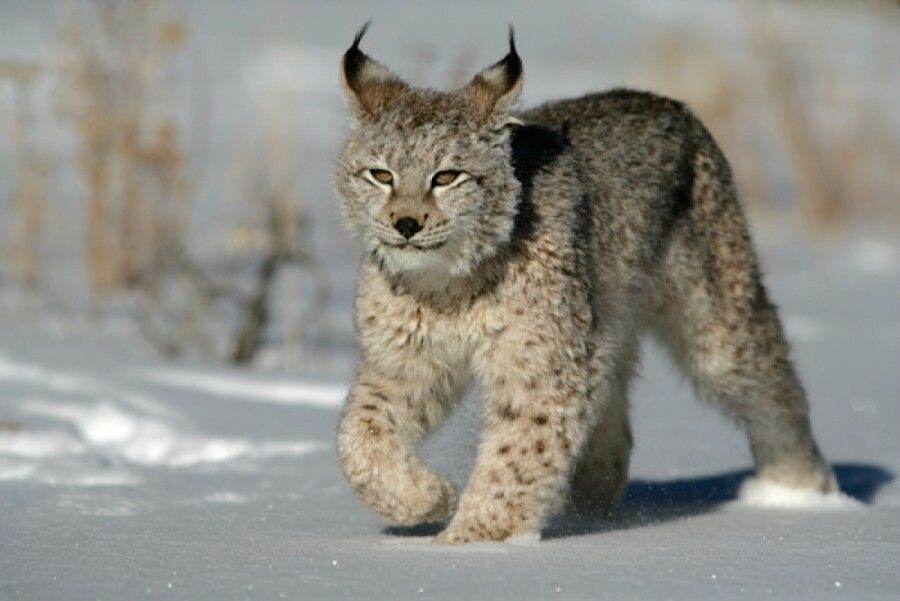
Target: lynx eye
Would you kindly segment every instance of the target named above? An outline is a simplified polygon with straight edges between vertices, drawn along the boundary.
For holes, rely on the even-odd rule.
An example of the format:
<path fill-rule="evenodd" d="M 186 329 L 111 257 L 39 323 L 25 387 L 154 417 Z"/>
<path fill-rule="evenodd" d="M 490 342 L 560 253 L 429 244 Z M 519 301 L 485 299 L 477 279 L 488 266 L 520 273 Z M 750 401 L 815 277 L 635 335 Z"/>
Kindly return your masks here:
<path fill-rule="evenodd" d="M 431 183 L 432 187 L 437 187 L 450 185 L 458 179 L 462 173 L 461 171 L 453 170 L 447 170 L 436 173 L 432 178 Z"/>
<path fill-rule="evenodd" d="M 393 180 L 393 176 L 391 172 L 387 170 L 379 169 L 369 169 L 368 172 L 371 177 L 376 181 L 383 184 L 392 184 Z"/>

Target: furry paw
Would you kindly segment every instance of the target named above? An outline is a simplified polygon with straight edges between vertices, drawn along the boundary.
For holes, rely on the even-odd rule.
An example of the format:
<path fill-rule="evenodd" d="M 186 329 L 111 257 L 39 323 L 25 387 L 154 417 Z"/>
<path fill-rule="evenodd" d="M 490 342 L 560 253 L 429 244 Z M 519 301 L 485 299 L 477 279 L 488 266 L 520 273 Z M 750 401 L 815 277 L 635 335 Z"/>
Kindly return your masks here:
<path fill-rule="evenodd" d="M 611 518 L 615 516 L 619 503 L 619 495 L 617 490 L 613 495 L 605 491 L 589 493 L 582 491 L 578 491 L 572 493 L 571 500 L 571 505 L 577 514 L 584 517 L 597 518 Z"/>
<path fill-rule="evenodd" d="M 363 408 L 358 410 L 350 408 L 341 420 L 337 443 L 338 457 L 341 468 L 356 497 L 363 503 L 394 524 L 404 526 L 446 520 L 455 508 L 457 496 L 452 484 L 434 470 L 424 464 L 411 447 L 409 441 L 399 436 L 390 426 L 389 420 L 371 416 L 372 410 Z"/>
<path fill-rule="evenodd" d="M 461 544 L 474 542 L 495 541 L 497 542 L 502 541 L 509 537 L 508 533 L 493 532 L 474 528 L 470 528 L 458 527 L 451 525 L 441 532 L 435 537 L 434 542 L 441 544 Z"/>
<path fill-rule="evenodd" d="M 449 518 L 455 508 L 457 496 L 451 483 L 437 474 L 427 472 L 416 477 L 405 478 L 394 490 L 388 491 L 381 490 L 379 494 L 371 489 L 367 495 L 365 490 L 361 490 L 357 493 L 362 501 L 380 513 L 388 520 L 396 525 L 409 526 L 423 523 L 444 521 Z"/>
<path fill-rule="evenodd" d="M 452 484 L 442 477 L 429 474 L 431 477 L 425 486 L 409 499 L 412 519 L 407 524 L 414 524 L 443 521 L 450 517 L 455 508 L 457 499 L 456 492 Z"/>
<path fill-rule="evenodd" d="M 441 544 L 457 544 L 492 541 L 499 542 L 526 533 L 526 530 L 519 531 L 508 525 L 498 522 L 481 519 L 465 520 L 457 517 L 441 532 L 436 537 L 434 542 Z"/>
<path fill-rule="evenodd" d="M 840 492 L 824 492 L 811 488 L 801 488 L 791 487 L 756 478 L 748 478 L 742 483 L 738 492 L 737 502 L 754 507 L 799 510 L 841 510 L 854 509 L 860 507 L 860 502 Z"/>
<path fill-rule="evenodd" d="M 440 544 L 461 544 L 474 541 L 463 533 L 447 528 L 441 532 L 434 538 L 434 542 Z"/>
<path fill-rule="evenodd" d="M 759 470 L 758 476 L 759 480 L 795 489 L 810 490 L 822 493 L 833 493 L 838 491 L 838 485 L 835 477 L 830 467 L 825 462 L 819 462 L 811 466 L 807 463 L 796 464 L 788 462 L 775 464 Z"/>
<path fill-rule="evenodd" d="M 540 541 L 540 533 L 536 531 L 529 531 L 517 533 L 512 533 L 501 531 L 479 531 L 475 528 L 467 529 L 449 527 L 434 537 L 433 542 L 440 544 L 459 544 L 479 542 L 504 542 L 522 545 L 529 545 Z"/>

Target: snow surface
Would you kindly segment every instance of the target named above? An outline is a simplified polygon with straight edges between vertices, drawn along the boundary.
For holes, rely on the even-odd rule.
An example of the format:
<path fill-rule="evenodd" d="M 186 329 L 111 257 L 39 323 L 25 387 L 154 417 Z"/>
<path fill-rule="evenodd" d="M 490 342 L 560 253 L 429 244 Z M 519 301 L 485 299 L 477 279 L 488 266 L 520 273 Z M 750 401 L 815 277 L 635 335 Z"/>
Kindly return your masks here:
<path fill-rule="evenodd" d="M 825 494 L 815 491 L 798 489 L 755 478 L 747 478 L 740 486 L 737 496 L 737 502 L 753 507 L 804 510 L 837 510 L 858 509 L 862 507 L 861 503 L 848 495 L 841 492 L 837 492 Z"/>
<path fill-rule="evenodd" d="M 431 542 L 439 527 L 391 528 L 354 501 L 337 468 L 332 449 L 339 402 L 348 384 L 194 364 L 164 364 L 131 341 L 92 334 L 69 336 L 57 328 L 3 322 L 0 337 L 0 599 L 267 598 L 326 599 L 468 598 L 751 599 L 896 599 L 900 593 L 900 490 L 894 476 L 900 468 L 898 382 L 900 269 L 879 258 L 878 269 L 860 269 L 852 249 L 897 247 L 887 236 L 868 243 L 865 234 L 819 246 L 764 233 L 760 236 L 771 291 L 784 311 L 800 369 L 810 394 L 814 427 L 825 454 L 832 461 L 843 493 L 826 496 L 787 489 L 753 479 L 745 441 L 722 417 L 694 400 L 691 389 L 651 345 L 632 396 L 636 446 L 629 483 L 617 518 L 591 521 L 569 513 L 555 519 L 540 533 L 511 541 L 446 548 Z M 475 390 L 439 433 L 424 445 L 424 455 L 461 486 L 472 464 L 477 441 L 479 398 Z M 351 371 L 354 350 L 347 348 L 345 369 Z"/>
<path fill-rule="evenodd" d="M 326 408 L 336 408 L 340 407 L 348 391 L 348 386 L 305 382 L 286 382 L 269 379 L 252 380 L 245 377 L 240 378 L 221 374 L 211 374 L 199 372 L 188 372 L 168 370 L 145 371 L 145 375 L 148 380 L 171 385 L 177 388 L 200 391 L 217 396 L 225 396 L 252 402 L 256 402 L 314 406 Z"/>
<path fill-rule="evenodd" d="M 431 543 L 438 527 L 390 528 L 355 501 L 338 470 L 332 449 L 335 427 L 356 351 L 349 342 L 329 349 L 328 369 L 309 370 L 309 377 L 186 363 L 165 364 L 128 336 L 94 332 L 94 324 L 81 319 L 69 283 L 82 281 L 74 263 L 83 255 L 78 229 L 56 228 L 46 250 L 73 260 L 53 262 L 48 280 L 61 312 L 22 318 L 0 297 L 0 600 L 13 599 L 557 599 L 900 599 L 900 450 L 900 235 L 893 229 L 858 231 L 819 245 L 780 223 L 754 223 L 769 287 L 780 306 L 810 400 L 814 431 L 839 480 L 843 494 L 822 498 L 779 489 L 753 480 L 746 442 L 722 416 L 695 401 L 691 389 L 651 345 L 632 395 L 636 446 L 619 516 L 606 521 L 560 515 L 537 537 L 449 548 Z M 723 40 L 719 50 L 740 56 L 752 41 L 734 26 L 748 15 L 741 3 L 707 0 L 689 9 L 672 0 L 608 3 L 508 2 L 504 5 L 467 0 L 447 10 L 412 0 L 391 0 L 374 12 L 371 3 L 297 3 L 298 13 L 282 21 L 291 34 L 283 45 L 267 43 L 277 3 L 201 1 L 184 3 L 197 65 L 208 66 L 211 134 L 202 190 L 196 242 L 209 253 L 220 249 L 221 184 L 244 133 L 260 129 L 259 104 L 272 89 L 292 93 L 305 146 L 294 168 L 315 218 L 315 247 L 326 255 L 332 295 L 329 316 L 348 340 L 357 248 L 348 238 L 335 206 L 330 175 L 345 123 L 336 74 L 337 58 L 358 26 L 377 12 L 366 50 L 421 84 L 443 82 L 454 63 L 489 64 L 503 53 L 506 24 L 513 19 L 527 68 L 525 104 L 617 85 L 656 86 L 633 68 L 665 36 L 688 31 Z M 0 56 L 50 61 L 57 24 L 54 2 L 13 2 L 0 5 Z M 477 442 L 479 399 L 475 390 L 439 433 L 424 445 L 424 456 L 462 486 L 472 465 Z M 783 11 L 811 36 L 853 20 L 838 33 L 870 37 L 871 29 L 836 6 L 810 17 L 804 2 L 798 12 Z M 55 223 L 80 224 L 74 181 L 57 182 Z M 832 38 L 821 50 L 850 61 L 871 59 L 854 43 Z M 892 106 L 899 79 L 859 88 L 879 106 Z M 72 151 L 56 122 L 43 125 L 53 151 Z M 0 174 L 13 183 L 9 144 L 0 146 Z M 888 57 L 900 37 L 884 35 Z M 702 72 L 691 85 L 704 86 Z"/>

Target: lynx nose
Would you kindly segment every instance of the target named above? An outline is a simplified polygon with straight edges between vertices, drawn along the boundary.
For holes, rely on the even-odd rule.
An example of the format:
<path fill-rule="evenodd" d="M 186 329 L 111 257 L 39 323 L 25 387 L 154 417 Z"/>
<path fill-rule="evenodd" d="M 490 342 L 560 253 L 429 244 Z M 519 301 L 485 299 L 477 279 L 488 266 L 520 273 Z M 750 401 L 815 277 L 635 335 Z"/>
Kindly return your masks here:
<path fill-rule="evenodd" d="M 394 225 L 396 230 L 408 240 L 423 228 L 416 219 L 409 217 L 404 217 L 397 220 Z"/>

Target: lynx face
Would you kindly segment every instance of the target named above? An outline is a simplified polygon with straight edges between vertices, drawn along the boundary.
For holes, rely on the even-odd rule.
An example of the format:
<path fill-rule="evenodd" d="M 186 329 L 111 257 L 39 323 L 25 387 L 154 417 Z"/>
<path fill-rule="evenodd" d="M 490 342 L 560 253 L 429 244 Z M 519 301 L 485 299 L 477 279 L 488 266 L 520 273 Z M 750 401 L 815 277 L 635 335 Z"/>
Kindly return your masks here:
<path fill-rule="evenodd" d="M 519 122 L 509 115 L 521 88 L 521 62 L 513 49 L 503 60 L 477 75 L 465 89 L 445 93 L 411 87 L 357 49 L 361 33 L 342 59 L 342 79 L 351 114 L 351 133 L 336 174 L 336 185 L 347 220 L 383 268 L 393 273 L 413 272 L 428 276 L 466 275 L 501 248 L 510 238 L 520 186 L 510 165 L 509 144 L 510 130 Z"/>

